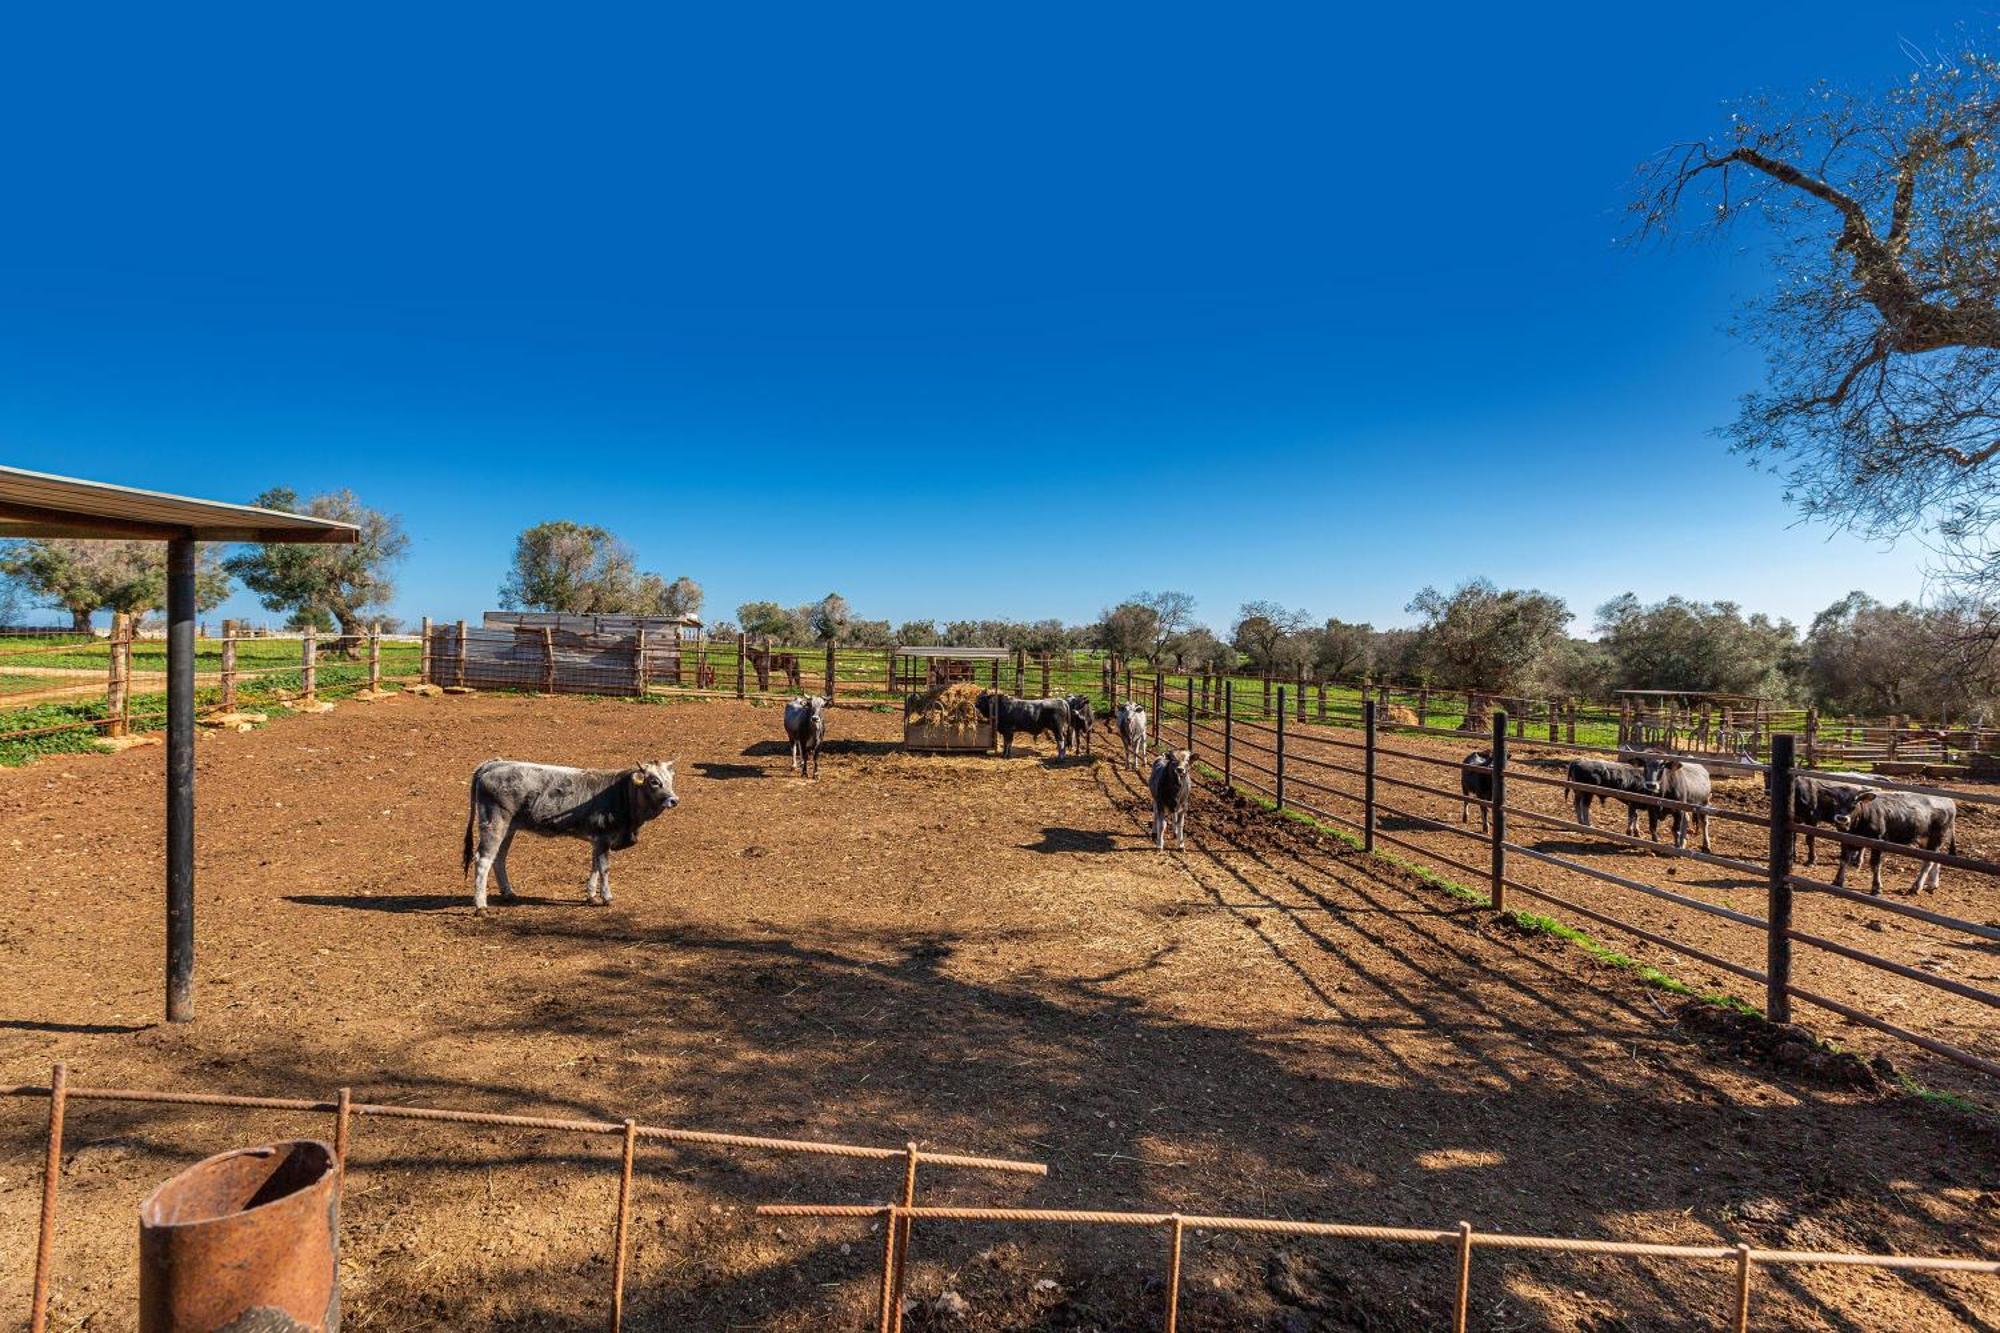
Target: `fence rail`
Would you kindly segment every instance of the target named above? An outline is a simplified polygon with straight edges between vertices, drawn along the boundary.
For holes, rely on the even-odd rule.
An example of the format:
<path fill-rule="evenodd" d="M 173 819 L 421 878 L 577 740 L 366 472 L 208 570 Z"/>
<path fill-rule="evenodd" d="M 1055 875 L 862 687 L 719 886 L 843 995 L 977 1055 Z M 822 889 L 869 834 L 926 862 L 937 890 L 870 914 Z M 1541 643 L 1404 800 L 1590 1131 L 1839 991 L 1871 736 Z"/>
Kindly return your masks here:
<path fill-rule="evenodd" d="M 1762 1010 L 1773 1022 L 1790 1023 L 1795 999 L 1992 1077 L 2000 1077 L 2000 1059 L 1877 1013 L 1862 993 L 1830 995 L 1799 983 L 1793 951 L 1840 959 L 1985 1009 L 2000 1007 L 2000 994 L 1793 924 L 1794 894 L 1823 895 L 1983 942 L 2000 938 L 2000 928 L 1799 875 L 1792 862 L 1795 834 L 1828 839 L 1842 856 L 1884 854 L 1991 877 L 2000 884 L 2000 861 L 1876 840 L 1826 826 L 1793 826 L 1791 796 L 1801 738 L 1781 731 L 1771 736 L 1772 761 L 1700 758 L 1716 772 L 1757 776 L 1764 785 L 1763 808 L 1753 813 L 1582 784 L 1540 770 L 1574 756 L 1631 754 L 1613 747 L 1525 733 L 1502 708 L 1490 711 L 1483 735 L 1430 726 L 1415 718 L 1391 725 L 1379 699 L 1364 698 L 1354 720 L 1360 739 L 1314 734 L 1323 728 L 1299 725 L 1295 684 L 1274 684 L 1268 710 L 1258 681 L 1246 708 L 1232 680 L 1206 687 L 1200 678 L 1125 672 L 1120 680 L 1128 696 L 1151 706 L 1155 747 L 1189 749 L 1210 781 L 1246 790 L 1274 805 L 1359 833 L 1365 851 L 1379 840 L 1460 873 L 1500 911 L 1512 892 L 1694 960 L 1761 989 Z M 1633 836 L 1525 806 L 1511 785 L 1615 799 L 1648 810 L 1652 820 L 1717 820 L 1762 833 L 1770 851 L 1760 860 Z M 1670 887 L 1530 845 L 1510 832 L 1510 819 L 1522 826 L 1582 834 L 1606 844 L 1719 868 L 1766 894 L 1761 914 L 1705 900 L 1683 884 Z M 1589 905 L 1521 877 L 1519 864 L 1538 865 L 1743 932 L 1745 946 L 1761 941 L 1761 968 L 1633 921 L 1623 908 Z M 1490 754 L 1491 798 L 1380 771 L 1380 758 L 1421 762 L 1443 783 L 1468 764 L 1384 742 L 1383 735 L 1450 738 Z M 2000 804 L 1999 796 L 1848 774 L 1841 781 L 1884 791 L 1911 792 L 1978 804 Z M 1484 815 L 1480 832 L 1412 810 L 1400 793 L 1463 802 Z M 1487 854 L 1461 858 L 1415 837 L 1434 834 Z M 1359 764 L 1326 757 L 1321 748 L 1355 755 Z M 1539 752 L 1509 758 L 1510 740 Z M 1404 821 L 1394 833 L 1380 826 L 1384 816 Z M 1344 802 L 1351 815 L 1327 808 Z"/>
<path fill-rule="evenodd" d="M 919 1166 L 1032 1176 L 1047 1175 L 1047 1164 L 1021 1160 L 928 1151 L 911 1142 L 897 1148 L 646 1125 L 633 1118 L 616 1121 L 531 1116 L 436 1107 L 355 1102 L 350 1088 L 341 1087 L 332 1098 L 292 1098 L 215 1093 L 70 1086 L 66 1066 L 56 1064 L 49 1084 L 0 1085 L 0 1097 L 43 1098 L 49 1102 L 48 1132 L 30 1312 L 30 1333 L 43 1333 L 46 1325 L 53 1266 L 62 1148 L 69 1103 L 87 1101 L 277 1111 L 331 1115 L 335 1163 L 343 1190 L 354 1118 L 400 1119 L 467 1126 L 521 1128 L 622 1138 L 621 1183 L 613 1228 L 615 1241 L 609 1327 L 615 1332 L 621 1325 L 624 1296 L 624 1264 L 636 1143 L 643 1141 L 896 1163 L 905 1204 L 913 1203 Z"/>

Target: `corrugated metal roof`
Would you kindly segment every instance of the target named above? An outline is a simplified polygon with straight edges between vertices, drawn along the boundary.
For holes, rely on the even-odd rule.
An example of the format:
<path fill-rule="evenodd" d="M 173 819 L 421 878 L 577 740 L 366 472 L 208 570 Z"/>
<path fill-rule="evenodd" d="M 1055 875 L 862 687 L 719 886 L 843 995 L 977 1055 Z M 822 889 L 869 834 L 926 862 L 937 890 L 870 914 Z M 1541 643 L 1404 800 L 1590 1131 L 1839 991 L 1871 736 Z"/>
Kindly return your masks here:
<path fill-rule="evenodd" d="M 928 657 L 948 659 L 1003 659 L 1013 656 L 1012 650 L 1000 648 L 933 646 L 899 647 L 896 655 L 910 657 Z"/>
<path fill-rule="evenodd" d="M 184 537 L 213 542 L 236 541 L 312 543 L 354 543 L 359 530 L 352 524 L 242 505 L 198 499 L 0 466 L 0 537 L 134 538 L 163 540 Z"/>

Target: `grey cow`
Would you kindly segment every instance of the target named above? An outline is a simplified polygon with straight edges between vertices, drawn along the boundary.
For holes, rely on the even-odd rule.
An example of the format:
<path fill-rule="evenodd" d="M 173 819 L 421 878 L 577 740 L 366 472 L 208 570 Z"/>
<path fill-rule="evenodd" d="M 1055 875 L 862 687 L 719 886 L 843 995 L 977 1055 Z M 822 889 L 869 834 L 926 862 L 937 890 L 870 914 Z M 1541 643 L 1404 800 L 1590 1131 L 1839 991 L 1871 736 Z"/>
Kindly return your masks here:
<path fill-rule="evenodd" d="M 1822 776 L 1798 774 L 1793 778 L 1793 822 L 1796 829 L 1802 832 L 1805 839 L 1807 866 L 1816 865 L 1816 839 L 1811 831 L 1818 826 L 1831 824 L 1838 809 L 1842 793 L 1860 790 L 1851 784 L 1831 781 Z"/>
<path fill-rule="evenodd" d="M 1701 764 L 1668 756 L 1648 755 L 1642 763 L 1642 789 L 1649 794 L 1677 804 L 1671 809 L 1658 805 L 1648 807 L 1649 839 L 1657 842 L 1661 818 L 1671 815 L 1675 847 L 1685 848 L 1690 817 L 1698 831 L 1702 852 L 1712 851 L 1708 805 L 1713 794 L 1709 771 Z"/>
<path fill-rule="evenodd" d="M 1087 755 L 1092 752 L 1092 731 L 1095 720 L 1094 709 L 1089 699 L 1081 694 L 1072 694 L 1065 699 L 1071 715 L 1071 745 Z"/>
<path fill-rule="evenodd" d="M 1144 762 L 1148 747 L 1148 717 L 1143 705 L 1128 701 L 1117 706 L 1114 715 L 1114 725 L 1125 748 L 1128 765 L 1135 771 L 1144 771 Z"/>
<path fill-rule="evenodd" d="M 820 753 L 824 739 L 828 700 L 821 695 L 795 697 L 787 703 L 784 716 L 784 727 L 790 742 L 793 771 L 805 776 L 810 761 L 811 776 L 817 778 Z"/>
<path fill-rule="evenodd" d="M 1837 830 L 1872 839 L 1956 855 L 1955 826 L 1957 805 L 1951 799 L 1911 793 L 1847 787 L 1838 792 L 1831 822 Z M 1920 860 L 1918 873 L 1910 891 L 1937 887 L 1942 872 L 1939 863 Z M 1843 847 L 1833 884 L 1843 887 L 1849 863 L 1859 865 L 1862 848 Z M 1880 895 L 1882 887 L 1880 864 L 1884 853 L 1881 848 L 1868 848 L 1872 893 Z"/>
<path fill-rule="evenodd" d="M 1191 771 L 1192 753 L 1187 750 L 1174 750 L 1162 755 L 1154 764 L 1147 780 L 1154 807 L 1152 831 L 1157 850 L 1164 850 L 1166 832 L 1170 823 L 1180 850 L 1186 850 L 1184 824 L 1193 783 Z"/>
<path fill-rule="evenodd" d="M 642 825 L 678 804 L 672 760 L 650 762 L 623 769 L 585 769 L 498 759 L 483 762 L 472 775 L 462 864 L 469 869 L 475 866 L 474 907 L 479 912 L 486 910 L 488 873 L 495 871 L 503 898 L 515 897 L 506 869 L 506 856 L 514 835 L 523 830 L 539 835 L 579 837 L 592 843 L 592 866 L 585 893 L 585 901 L 609 905 L 608 853 L 634 845 Z"/>

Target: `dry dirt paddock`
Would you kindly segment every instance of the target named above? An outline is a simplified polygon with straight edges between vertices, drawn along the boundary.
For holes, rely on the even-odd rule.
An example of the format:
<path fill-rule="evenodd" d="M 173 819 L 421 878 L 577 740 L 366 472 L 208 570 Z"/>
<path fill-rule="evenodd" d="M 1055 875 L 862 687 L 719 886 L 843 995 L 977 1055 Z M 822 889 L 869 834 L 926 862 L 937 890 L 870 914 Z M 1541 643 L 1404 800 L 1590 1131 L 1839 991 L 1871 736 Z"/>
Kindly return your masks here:
<path fill-rule="evenodd" d="M 0 1082 L 41 1081 L 57 1059 L 82 1083 L 301 1095 L 353 1084 L 358 1098 L 641 1121 L 1031 1157 L 1051 1164 L 1046 1181 L 927 1173 L 924 1201 L 1203 1211 L 1679 1241 L 1985 1255 L 2000 1253 L 2000 1146 L 1987 1122 L 1904 1096 L 1821 1087 L 1730 1058 L 1678 1021 L 1678 1001 L 1310 833 L 1202 793 L 1185 855 L 1153 852 L 1135 777 L 1110 761 L 920 757 L 900 753 L 896 716 L 840 708 L 819 782 L 789 777 L 776 710 L 726 702 L 652 707 L 604 701 L 405 697 L 201 742 L 198 1022 L 159 1027 L 161 752 L 51 759 L 1 775 Z M 610 1259 L 616 1140 L 359 1120 L 343 1232 L 347 1329 L 601 1329 Z M 775 1223 L 749 1215 L 762 1200 L 881 1202 L 899 1174 L 878 1164 L 641 1147 L 627 1328 L 807 1330 L 867 1327 L 879 1241 L 866 1223 Z M 915 1235 L 913 1329 L 1155 1329 L 1162 1277 L 1158 1234 L 935 1225 Z M 152 1184 L 205 1153 L 285 1134 L 328 1134 L 327 1117 L 75 1103 L 70 1111 L 53 1330 L 133 1327 L 134 1208 Z M 468 771 L 493 754 L 594 765 L 677 756 L 682 803 L 612 861 L 616 906 L 585 907 L 580 843 L 517 842 L 514 875 L 527 900 L 474 919 L 458 863 Z M 1430 1330 L 1446 1319 L 1450 1261 L 1443 1250 L 1190 1234 L 1183 1328 Z M 1479 1251 L 1474 1264 L 1473 1322 L 1488 1330 L 1716 1327 L 1730 1284 L 1725 1268 Z M 2000 1281 L 1790 1269 L 1758 1280 L 1757 1326 L 1841 1330 L 2000 1326 Z M 26 1307 L 45 1102 L 0 1100 L 0 1303 L 11 1321 Z"/>

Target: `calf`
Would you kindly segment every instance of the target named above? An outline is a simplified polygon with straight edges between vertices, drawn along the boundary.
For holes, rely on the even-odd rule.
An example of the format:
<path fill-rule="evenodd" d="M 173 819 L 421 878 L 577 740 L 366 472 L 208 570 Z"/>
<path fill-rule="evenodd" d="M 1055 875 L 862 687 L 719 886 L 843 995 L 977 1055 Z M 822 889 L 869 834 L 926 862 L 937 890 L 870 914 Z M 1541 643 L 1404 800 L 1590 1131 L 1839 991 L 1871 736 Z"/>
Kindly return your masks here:
<path fill-rule="evenodd" d="M 1154 807 L 1152 830 L 1157 850 L 1163 851 L 1167 827 L 1171 824 L 1179 849 L 1184 851 L 1186 847 L 1184 827 L 1187 808 L 1193 784 L 1191 771 L 1192 753 L 1187 750 L 1175 750 L 1162 755 L 1154 764 L 1147 780 Z"/>
<path fill-rule="evenodd" d="M 485 911 L 489 871 L 496 872 L 502 897 L 515 897 L 506 869 L 507 853 L 516 832 L 584 838 L 592 844 L 592 870 L 586 884 L 586 901 L 609 905 L 608 854 L 634 845 L 642 825 L 677 805 L 672 761 L 651 762 L 624 769 L 594 770 L 496 759 L 481 764 L 472 774 L 469 815 L 464 837 L 463 866 L 469 869 L 477 862 L 473 899 L 476 912 Z"/>
<path fill-rule="evenodd" d="M 1148 718 L 1143 705 L 1128 701 L 1117 706 L 1114 716 L 1114 723 L 1124 747 L 1129 766 L 1136 771 L 1144 771 L 1144 763 L 1148 748 Z"/>
<path fill-rule="evenodd" d="M 1590 828 L 1592 800 L 1620 799 L 1628 810 L 1626 836 L 1637 838 L 1638 811 L 1648 803 L 1643 798 L 1647 793 L 1644 770 L 1638 765 L 1591 759 L 1577 759 L 1569 764 L 1566 775 L 1575 803 L 1576 822 Z"/>
<path fill-rule="evenodd" d="M 1036 738 L 1045 733 L 1053 735 L 1058 745 L 1058 759 L 1066 756 L 1071 715 L 1067 702 L 1055 699 L 1018 699 L 998 691 L 988 690 L 979 694 L 976 705 L 980 715 L 990 720 L 1003 741 L 1003 757 L 1011 757 L 1014 736 L 1019 732 Z"/>
<path fill-rule="evenodd" d="M 1095 720 L 1094 710 L 1087 696 L 1073 694 L 1067 697 L 1066 702 L 1071 715 L 1071 744 L 1086 754 L 1092 753 L 1092 731 Z"/>
<path fill-rule="evenodd" d="M 1493 763 L 1491 753 L 1480 751 L 1467 756 L 1463 762 L 1461 777 L 1461 823 L 1469 822 L 1469 806 L 1472 801 L 1480 801 L 1481 833 L 1488 831 L 1488 811 L 1493 795 Z"/>
<path fill-rule="evenodd" d="M 791 747 L 792 770 L 806 776 L 809 761 L 812 777 L 817 778 L 820 753 L 824 738 L 828 700 L 821 695 L 796 697 L 788 702 L 784 715 L 784 725 Z"/>
<path fill-rule="evenodd" d="M 1709 772 L 1703 765 L 1669 756 L 1648 755 L 1642 763 L 1642 785 L 1647 793 L 1677 804 L 1671 809 L 1656 804 L 1648 807 L 1649 839 L 1657 842 L 1661 818 L 1671 815 L 1675 847 L 1685 849 L 1690 816 L 1699 832 L 1701 851 L 1712 852 L 1708 805 L 1712 795 L 1712 784 Z"/>
<path fill-rule="evenodd" d="M 1956 804 L 1947 798 L 1846 786 L 1837 793 L 1831 822 L 1836 829 L 1880 841 L 1955 854 Z M 1921 861 L 1910 892 L 1937 887 L 1942 867 L 1936 862 Z M 1843 887 L 1848 864 L 1859 864 L 1862 848 L 1844 847 L 1833 884 Z M 1880 864 L 1884 853 L 1882 848 L 1868 848 L 1872 893 L 1879 895 L 1882 890 Z"/>

